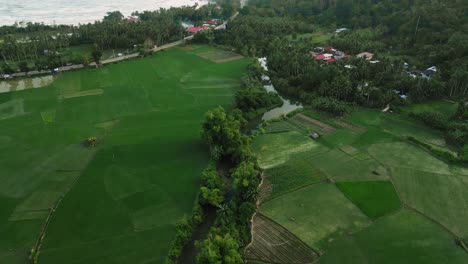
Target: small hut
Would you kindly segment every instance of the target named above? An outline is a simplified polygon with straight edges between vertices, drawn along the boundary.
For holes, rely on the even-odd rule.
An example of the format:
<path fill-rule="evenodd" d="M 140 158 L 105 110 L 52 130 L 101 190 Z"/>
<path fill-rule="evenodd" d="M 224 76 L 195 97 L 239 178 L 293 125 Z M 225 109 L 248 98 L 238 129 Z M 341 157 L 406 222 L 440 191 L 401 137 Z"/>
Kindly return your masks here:
<path fill-rule="evenodd" d="M 320 138 L 320 135 L 318 133 L 314 132 L 313 132 L 309 135 L 312 139 L 316 139 Z"/>

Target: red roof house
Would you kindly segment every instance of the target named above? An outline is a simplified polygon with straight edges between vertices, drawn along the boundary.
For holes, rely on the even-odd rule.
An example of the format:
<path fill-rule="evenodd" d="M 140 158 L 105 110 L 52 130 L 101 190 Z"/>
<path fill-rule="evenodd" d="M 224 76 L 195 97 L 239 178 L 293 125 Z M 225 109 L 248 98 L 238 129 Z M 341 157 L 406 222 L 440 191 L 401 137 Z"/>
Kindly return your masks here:
<path fill-rule="evenodd" d="M 320 54 L 316 56 L 315 59 L 318 60 L 323 60 L 327 57 L 324 56 L 326 55 Z"/>
<path fill-rule="evenodd" d="M 207 26 L 200 26 L 196 27 L 195 26 L 191 27 L 188 27 L 186 30 L 187 32 L 192 33 L 196 33 L 203 30 L 209 29 L 209 27 Z"/>
<path fill-rule="evenodd" d="M 214 20 L 211 20 L 203 22 L 206 24 L 213 25 L 217 25 L 218 21 Z"/>
<path fill-rule="evenodd" d="M 325 60 L 330 63 L 335 61 L 336 60 L 332 57 Z"/>

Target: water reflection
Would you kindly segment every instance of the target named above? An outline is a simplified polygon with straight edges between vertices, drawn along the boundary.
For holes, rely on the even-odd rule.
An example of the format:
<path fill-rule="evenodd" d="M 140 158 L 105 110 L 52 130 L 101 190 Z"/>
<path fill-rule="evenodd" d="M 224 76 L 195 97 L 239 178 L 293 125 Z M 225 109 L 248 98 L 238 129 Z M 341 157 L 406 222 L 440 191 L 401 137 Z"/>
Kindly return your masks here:
<path fill-rule="evenodd" d="M 46 86 L 50 84 L 55 80 L 55 76 L 51 75 L 47 75 L 47 76 L 36 77 L 32 78 L 20 79 L 16 80 L 0 81 L 0 93 L 3 93 L 23 90 L 28 89 L 40 88 Z"/>
<path fill-rule="evenodd" d="M 277 93 L 283 102 L 283 105 L 270 110 L 263 115 L 262 120 L 267 120 L 276 118 L 282 116 L 280 115 L 285 115 L 297 109 L 302 108 L 302 105 L 298 104 L 295 103 L 288 99 L 283 98 L 276 90 L 272 84 L 267 84 L 269 85 L 264 85 L 264 87 L 268 92 L 272 92 Z M 259 62 L 263 68 L 267 71 L 268 71 L 267 63 L 267 59 L 265 58 L 258 58 Z M 265 81 L 270 81 L 270 80 L 269 76 L 265 75 L 261 77 Z"/>

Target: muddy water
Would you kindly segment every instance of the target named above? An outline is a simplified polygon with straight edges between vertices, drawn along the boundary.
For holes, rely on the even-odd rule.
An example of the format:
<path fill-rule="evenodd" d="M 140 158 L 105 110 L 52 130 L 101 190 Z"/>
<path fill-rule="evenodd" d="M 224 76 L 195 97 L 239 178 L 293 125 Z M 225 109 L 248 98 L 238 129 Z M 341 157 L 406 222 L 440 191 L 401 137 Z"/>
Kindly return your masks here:
<path fill-rule="evenodd" d="M 46 86 L 50 84 L 55 80 L 55 76 L 49 75 L 48 76 L 44 76 L 31 78 L 19 79 L 12 80 L 0 81 L 0 93 L 4 93 L 16 91 L 19 91 L 27 89 L 31 89 L 40 88 Z"/>
<path fill-rule="evenodd" d="M 280 115 L 285 115 L 297 109 L 302 108 L 302 105 L 298 104 L 295 103 L 288 99 L 284 98 L 280 95 L 278 93 L 272 84 L 269 84 L 264 86 L 264 87 L 268 92 L 272 92 L 277 93 L 283 102 L 283 105 L 279 107 L 274 108 L 268 111 L 263 115 L 262 120 L 267 120 L 276 118 L 282 116 Z M 268 71 L 267 62 L 267 58 L 258 58 L 259 62 L 263 68 L 267 71 Z M 262 78 L 262 79 L 269 82 L 270 80 L 269 76 L 265 75 Z"/>

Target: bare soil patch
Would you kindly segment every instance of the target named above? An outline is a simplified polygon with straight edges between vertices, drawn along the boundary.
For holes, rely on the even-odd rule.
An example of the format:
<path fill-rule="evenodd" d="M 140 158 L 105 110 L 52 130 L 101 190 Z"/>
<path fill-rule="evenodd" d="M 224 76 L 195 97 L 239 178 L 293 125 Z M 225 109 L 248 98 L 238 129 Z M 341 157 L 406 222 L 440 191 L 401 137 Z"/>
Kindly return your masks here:
<path fill-rule="evenodd" d="M 59 99 L 67 99 L 79 97 L 89 96 L 100 95 L 104 93 L 104 90 L 102 89 L 96 89 L 92 90 L 88 90 L 76 92 L 59 95 Z"/>
<path fill-rule="evenodd" d="M 326 132 L 328 133 L 332 133 L 336 131 L 337 130 L 333 127 L 327 124 L 312 118 L 300 113 L 294 117 L 299 119 L 310 123 L 316 126 L 318 126 Z"/>
<path fill-rule="evenodd" d="M 351 130 L 355 132 L 365 132 L 366 130 L 365 128 L 354 125 L 349 123 L 342 120 L 336 120 L 335 123 L 340 126 Z"/>

